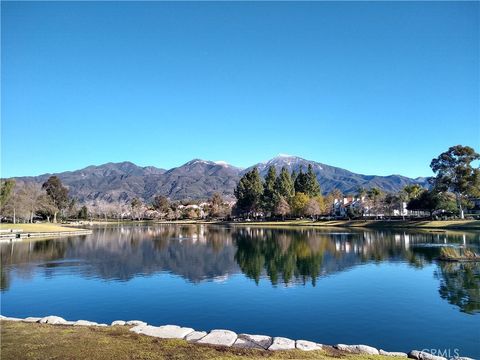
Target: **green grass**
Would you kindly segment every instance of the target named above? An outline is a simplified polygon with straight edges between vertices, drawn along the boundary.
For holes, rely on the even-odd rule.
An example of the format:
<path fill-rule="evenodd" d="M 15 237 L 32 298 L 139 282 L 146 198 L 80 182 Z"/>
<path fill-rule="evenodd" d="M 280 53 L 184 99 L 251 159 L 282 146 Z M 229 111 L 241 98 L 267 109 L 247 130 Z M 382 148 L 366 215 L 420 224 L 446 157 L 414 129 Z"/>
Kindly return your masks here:
<path fill-rule="evenodd" d="M 461 229 L 480 230 L 480 220 L 462 220 L 440 221 L 432 221 L 394 220 L 390 221 L 386 220 L 340 220 L 322 221 L 300 220 L 288 220 L 286 221 L 279 221 L 275 222 L 271 221 L 261 222 L 245 222 L 233 223 L 231 224 L 257 226 L 303 226 L 326 227 L 355 227 L 378 228 L 412 228 L 435 229 Z"/>
<path fill-rule="evenodd" d="M 12 229 L 17 230 L 23 230 L 23 232 L 37 233 L 38 232 L 56 232 L 75 231 L 77 228 L 63 226 L 58 224 L 48 223 L 44 223 L 22 224 L 17 224 L 1 223 L 0 228 L 2 230 Z"/>
<path fill-rule="evenodd" d="M 323 351 L 305 352 L 296 350 L 275 352 L 255 350 L 239 349 L 192 344 L 182 340 L 167 340 L 150 337 L 129 332 L 127 327 L 122 326 L 110 327 L 76 327 L 5 321 L 1 321 L 1 359 L 6 360 L 14 359 L 37 360 L 49 359 L 78 360 L 86 359 L 93 360 L 122 360 L 193 359 L 197 360 L 210 359 L 224 360 L 257 359 L 321 359 L 325 360 L 332 359 L 358 360 L 395 359 L 391 357 L 345 354 L 333 349 Z"/>

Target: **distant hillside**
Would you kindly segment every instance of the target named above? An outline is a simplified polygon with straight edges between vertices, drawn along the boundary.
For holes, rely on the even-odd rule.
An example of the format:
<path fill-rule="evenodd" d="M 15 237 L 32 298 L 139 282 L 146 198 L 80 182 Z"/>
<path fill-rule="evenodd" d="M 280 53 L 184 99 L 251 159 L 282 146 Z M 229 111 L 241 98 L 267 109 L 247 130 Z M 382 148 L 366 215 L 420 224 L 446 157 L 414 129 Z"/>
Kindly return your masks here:
<path fill-rule="evenodd" d="M 224 162 L 217 162 L 195 159 L 181 166 L 167 170 L 150 166 L 141 167 L 129 162 L 109 163 L 98 166 L 90 166 L 83 169 L 56 174 L 69 189 L 72 196 L 83 202 L 95 200 L 104 200 L 109 202 L 120 201 L 128 201 L 137 196 L 148 203 L 156 194 L 162 194 L 173 200 L 192 199 L 205 199 L 210 197 L 213 193 L 218 192 L 227 198 L 233 199 L 233 191 L 242 174 L 253 167 L 246 169 L 237 168 Z M 291 170 L 307 169 L 308 163 L 312 165 L 321 186 L 322 192 L 327 193 L 336 187 L 345 193 L 355 192 L 359 187 L 370 188 L 376 186 L 388 192 L 397 191 L 407 184 L 418 183 L 425 186 L 426 178 L 413 179 L 399 175 L 381 176 L 356 174 L 347 170 L 293 156 L 281 155 L 266 162 L 256 164 L 263 177 L 271 164 L 279 170 L 284 166 Z M 17 180 L 43 183 L 52 173 L 31 177 L 18 177 Z"/>
<path fill-rule="evenodd" d="M 344 169 L 309 160 L 294 156 L 284 155 L 280 155 L 266 162 L 259 163 L 246 170 L 249 170 L 255 166 L 259 169 L 260 173 L 263 177 L 267 174 L 268 168 L 273 165 L 279 172 L 282 167 L 286 167 L 291 173 L 293 169 L 298 173 L 302 168 L 305 172 L 310 164 L 311 164 L 321 186 L 322 192 L 327 193 L 336 188 L 341 190 L 344 193 L 354 193 L 361 187 L 368 189 L 373 187 L 377 187 L 387 192 L 392 192 L 397 191 L 406 185 L 414 183 L 426 184 L 426 178 L 413 179 L 399 175 L 382 176 L 357 174 Z"/>

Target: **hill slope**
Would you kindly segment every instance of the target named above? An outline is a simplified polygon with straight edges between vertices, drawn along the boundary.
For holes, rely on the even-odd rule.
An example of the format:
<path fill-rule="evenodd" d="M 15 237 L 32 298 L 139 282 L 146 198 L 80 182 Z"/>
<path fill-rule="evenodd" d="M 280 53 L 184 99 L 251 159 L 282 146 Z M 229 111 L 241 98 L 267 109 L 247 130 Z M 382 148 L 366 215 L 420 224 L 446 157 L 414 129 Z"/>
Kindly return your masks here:
<path fill-rule="evenodd" d="M 233 191 L 242 174 L 254 166 L 244 170 L 222 162 L 217 162 L 195 159 L 178 167 L 166 170 L 150 166 L 140 167 L 130 162 L 110 163 L 97 166 L 90 166 L 83 169 L 56 174 L 69 189 L 71 194 L 81 202 L 96 200 L 104 200 L 109 202 L 120 201 L 128 201 L 137 196 L 145 201 L 151 201 L 155 195 L 162 194 L 173 200 L 192 199 L 205 199 L 210 197 L 213 193 L 218 192 L 227 198 L 233 199 Z M 310 163 L 317 175 L 323 194 L 337 188 L 346 193 L 355 192 L 359 187 L 370 188 L 376 186 L 388 192 L 398 190 L 408 184 L 416 183 L 425 184 L 425 178 L 413 179 L 398 175 L 382 176 L 357 174 L 350 171 L 294 156 L 280 155 L 266 162 L 256 164 L 261 174 L 265 176 L 269 166 L 274 165 L 278 171 L 284 166 L 290 171 L 306 170 Z M 51 174 L 44 174 L 36 177 L 18 177 L 17 180 L 43 183 Z"/>

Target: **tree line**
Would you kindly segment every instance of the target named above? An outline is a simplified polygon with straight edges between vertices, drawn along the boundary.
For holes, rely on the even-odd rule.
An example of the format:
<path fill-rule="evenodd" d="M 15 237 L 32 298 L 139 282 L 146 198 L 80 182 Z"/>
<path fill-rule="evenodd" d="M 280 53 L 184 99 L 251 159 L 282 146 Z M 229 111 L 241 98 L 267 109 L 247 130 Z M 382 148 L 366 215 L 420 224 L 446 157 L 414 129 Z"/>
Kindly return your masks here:
<path fill-rule="evenodd" d="M 57 222 L 58 215 L 64 216 L 71 211 L 75 207 L 76 201 L 68 196 L 68 190 L 61 182 L 57 176 L 51 176 L 41 185 L 31 182 L 22 182 L 18 183 L 13 179 L 2 180 L 0 186 L 0 214 L 4 217 L 9 217 L 13 223 L 20 222 L 33 222 L 35 217 L 39 216 L 55 223 Z"/>
<path fill-rule="evenodd" d="M 126 202 L 109 202 L 105 200 L 94 200 L 81 203 L 69 195 L 69 191 L 57 176 L 51 176 L 42 184 L 7 179 L 0 182 L 0 216 L 3 221 L 10 221 L 14 223 L 32 223 L 37 220 L 51 221 L 55 223 L 59 220 L 105 220 L 114 219 L 119 220 L 130 219 L 134 220 L 155 219 L 175 220 L 186 219 L 216 218 L 225 219 L 229 217 L 231 212 L 231 206 L 225 202 L 220 194 L 214 193 L 211 198 L 206 201 L 171 201 L 163 195 L 156 195 L 151 202 L 145 202 L 136 197 Z"/>
<path fill-rule="evenodd" d="M 264 180 L 260 175 L 258 169 L 254 168 L 243 175 L 234 191 L 237 201 L 233 211 L 238 216 L 264 218 L 294 216 L 308 216 L 312 217 L 337 215 L 352 218 L 368 216 L 383 216 L 404 215 L 407 208 L 411 214 L 420 215 L 428 214 L 431 218 L 436 214 L 447 216 L 457 216 L 462 219 L 465 217 L 465 209 L 472 208 L 474 204 L 472 200 L 480 197 L 480 170 L 471 163 L 480 160 L 480 156 L 472 147 L 457 145 L 450 148 L 432 160 L 430 166 L 435 175 L 429 179 L 429 185 L 427 189 L 417 184 L 408 185 L 399 191 L 387 193 L 376 187 L 368 189 L 360 188 L 354 193 L 349 195 L 353 202 L 340 215 L 336 211 L 344 205 L 341 201 L 344 196 L 340 190 L 335 189 L 327 195 L 323 196 L 316 176 L 310 163 L 306 172 L 300 171 L 290 173 L 284 166 L 278 175 L 274 166 L 270 166 Z"/>
<path fill-rule="evenodd" d="M 283 167 L 278 175 L 275 166 L 270 166 L 264 180 L 262 179 L 256 167 L 244 174 L 240 180 L 234 192 L 237 200 L 234 210 L 235 214 L 243 216 L 266 217 L 279 216 L 284 217 L 290 215 L 304 216 L 305 215 L 315 216 L 320 215 L 328 211 L 328 201 L 336 194 L 331 194 L 327 200 L 322 196 L 319 183 L 311 165 L 309 164 L 305 173 L 301 168 L 297 174 L 294 170 L 291 174 L 287 168 Z"/>

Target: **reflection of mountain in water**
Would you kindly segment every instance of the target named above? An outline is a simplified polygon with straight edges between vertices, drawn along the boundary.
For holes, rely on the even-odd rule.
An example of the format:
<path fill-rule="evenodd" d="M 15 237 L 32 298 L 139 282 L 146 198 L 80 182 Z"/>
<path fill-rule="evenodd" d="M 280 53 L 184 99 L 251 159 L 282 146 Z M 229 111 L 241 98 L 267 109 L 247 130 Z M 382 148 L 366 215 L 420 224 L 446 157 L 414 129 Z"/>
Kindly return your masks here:
<path fill-rule="evenodd" d="M 77 258 L 87 259 L 91 266 L 85 273 L 87 275 L 110 279 L 128 280 L 138 275 L 149 275 L 159 271 L 167 271 L 181 276 L 193 282 L 197 282 L 206 279 L 210 279 L 237 271 L 237 267 L 233 259 L 235 250 L 230 241 L 225 242 L 217 240 L 218 234 L 210 233 L 199 234 L 184 232 L 153 232 L 150 236 L 146 236 L 138 231 L 127 232 L 118 237 L 112 236 L 112 231 L 104 231 L 92 249 L 88 244 L 69 249 L 68 255 Z"/>
<path fill-rule="evenodd" d="M 195 283 L 205 280 L 225 279 L 232 273 L 242 272 L 257 283 L 266 276 L 274 286 L 281 283 L 316 284 L 319 277 L 340 272 L 366 262 L 401 261 L 419 267 L 432 262 L 441 249 L 439 245 L 447 243 L 478 245 L 478 237 L 474 234 L 447 235 L 443 234 L 376 231 L 349 231 L 333 233 L 311 228 L 289 229 L 207 226 L 181 226 L 164 225 L 160 226 L 124 226 L 99 228 L 90 236 L 34 242 L 22 242 L 0 245 L 1 262 L 1 290 L 9 289 L 9 272 L 15 269 L 17 276 L 27 278 L 40 269 L 48 277 L 57 274 L 69 274 L 113 280 L 129 280 L 137 276 L 143 276 L 161 272 L 173 273 Z M 479 310 L 479 266 L 470 267 L 465 264 L 440 264 L 437 274 L 441 281 L 440 295 L 464 311 L 473 312 Z"/>

